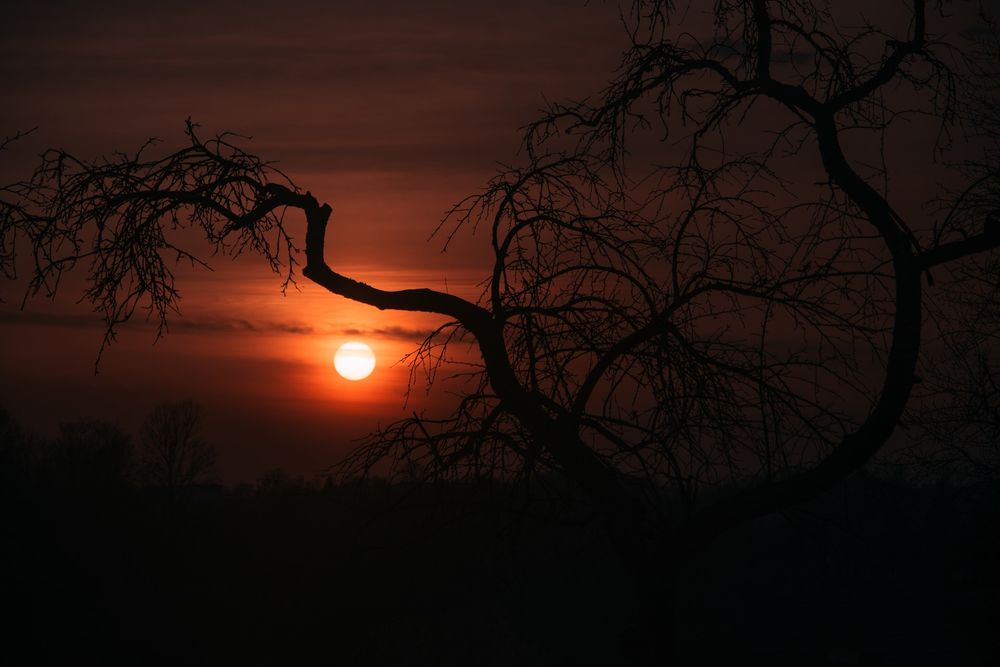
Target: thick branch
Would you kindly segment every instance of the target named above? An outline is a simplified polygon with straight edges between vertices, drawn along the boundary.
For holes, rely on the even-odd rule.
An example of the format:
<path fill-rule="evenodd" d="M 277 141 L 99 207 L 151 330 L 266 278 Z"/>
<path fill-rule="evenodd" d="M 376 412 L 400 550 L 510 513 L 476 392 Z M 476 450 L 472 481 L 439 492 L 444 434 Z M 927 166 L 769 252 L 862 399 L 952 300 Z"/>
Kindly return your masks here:
<path fill-rule="evenodd" d="M 297 206 L 305 212 L 307 220 L 306 245 L 306 265 L 303 270 L 303 275 L 333 293 L 384 310 L 388 309 L 442 314 L 458 321 L 478 337 L 483 334 L 490 322 L 489 313 L 480 307 L 457 296 L 425 288 L 393 291 L 385 291 L 347 277 L 332 270 L 326 263 L 324 255 L 326 230 L 331 210 L 329 205 L 320 205 L 310 193 L 299 194 L 286 190 L 280 195 L 290 205 Z"/>
<path fill-rule="evenodd" d="M 919 258 L 921 269 L 926 270 L 938 265 L 994 249 L 1000 247 L 1000 224 L 993 223 L 987 225 L 987 229 L 982 233 L 968 238 L 947 243 L 928 250 L 921 254 Z"/>
<path fill-rule="evenodd" d="M 830 488 L 861 467 L 886 443 L 902 415 L 912 389 L 920 342 L 921 296 L 920 267 L 902 230 L 894 223 L 892 211 L 887 202 L 853 170 L 843 154 L 832 118 L 828 117 L 815 127 L 824 165 L 831 178 L 863 212 L 882 237 L 892 257 L 895 274 L 895 311 L 892 337 L 883 384 L 874 408 L 857 430 L 845 437 L 832 453 L 815 466 L 781 481 L 748 488 L 707 509 L 695 517 L 691 531 L 695 537 L 694 548 L 735 526 L 759 516 L 801 503 Z"/>
<path fill-rule="evenodd" d="M 620 485 L 617 474 L 580 441 L 577 432 L 547 413 L 539 400 L 524 389 L 514 373 L 502 335 L 502 326 L 484 309 L 457 296 L 428 289 L 413 289 L 394 291 L 381 290 L 349 278 L 332 270 L 325 261 L 325 237 L 331 209 L 327 204 L 320 205 L 310 193 L 298 194 L 280 186 L 270 186 L 275 195 L 288 205 L 302 208 L 307 219 L 305 276 L 330 292 L 381 309 L 427 312 L 445 315 L 458 321 L 474 335 L 479 345 L 490 383 L 504 405 L 532 435 L 536 445 L 545 448 L 566 471 L 592 495 L 598 498 L 617 515 L 623 511 L 626 495 Z"/>

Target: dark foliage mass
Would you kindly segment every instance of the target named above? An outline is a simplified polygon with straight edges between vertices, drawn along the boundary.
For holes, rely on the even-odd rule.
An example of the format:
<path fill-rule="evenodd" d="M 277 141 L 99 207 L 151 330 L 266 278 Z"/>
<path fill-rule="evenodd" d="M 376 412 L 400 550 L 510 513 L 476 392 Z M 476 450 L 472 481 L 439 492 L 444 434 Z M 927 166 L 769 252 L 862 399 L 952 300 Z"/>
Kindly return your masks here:
<path fill-rule="evenodd" d="M 176 493 L 138 484 L 129 471 L 129 438 L 113 425 L 82 422 L 65 426 L 55 442 L 43 443 L 25 436 L 0 412 L 0 510 L 4 547 L 0 555 L 0 594 L 6 617 L 0 660 L 7 664 L 143 665 L 294 664 L 411 665 L 618 665 L 630 654 L 630 610 L 639 593 L 631 588 L 614 553 L 578 503 L 526 503 L 518 489 L 505 484 L 444 482 L 433 486 L 371 481 L 360 484 L 312 483 L 277 471 L 231 489 L 200 483 Z M 692 566 L 678 594 L 677 664 L 769 662 L 775 664 L 984 664 L 997 650 L 998 536 L 992 528 L 1000 518 L 1000 489 L 994 484 L 914 484 L 862 477 L 794 512 L 759 522 L 725 537 Z"/>

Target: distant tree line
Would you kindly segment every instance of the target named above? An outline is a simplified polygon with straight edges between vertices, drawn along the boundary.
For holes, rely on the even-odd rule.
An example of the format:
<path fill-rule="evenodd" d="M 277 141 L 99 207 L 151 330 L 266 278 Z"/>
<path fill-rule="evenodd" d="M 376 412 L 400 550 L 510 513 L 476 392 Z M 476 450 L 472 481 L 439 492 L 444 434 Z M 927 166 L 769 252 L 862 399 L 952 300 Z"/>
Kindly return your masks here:
<path fill-rule="evenodd" d="M 0 465 L 6 476 L 17 477 L 16 483 L 34 482 L 52 484 L 68 490 L 90 489 L 111 491 L 129 486 L 156 488 L 171 496 L 182 488 L 212 483 L 218 480 L 216 448 L 200 434 L 202 407 L 190 399 L 158 404 L 144 420 L 135 439 L 119 425 L 98 419 L 83 419 L 61 423 L 54 438 L 47 440 L 25 432 L 4 409 L 0 406 Z"/>
<path fill-rule="evenodd" d="M 0 664 L 272 665 L 317 663 L 363 665 L 618 665 L 634 633 L 628 611 L 641 601 L 585 501 L 570 502 L 566 479 L 537 478 L 533 487 L 487 479 L 436 481 L 299 477 L 278 468 L 227 489 L 210 483 L 212 471 L 188 478 L 146 468 L 151 445 L 171 440 L 150 437 L 149 428 L 171 414 L 183 417 L 156 434 L 178 433 L 175 444 L 199 441 L 195 408 L 182 402 L 158 406 L 133 437 L 116 425 L 94 420 L 66 422 L 50 440 L 28 435 L 0 409 L 0 597 L 11 619 L 1 627 Z M 774 515 L 725 537 L 692 565 L 678 590 L 678 636 L 672 664 L 986 664 L 997 651 L 997 611 L 1000 486 L 980 477 L 920 464 L 891 468 L 898 478 L 860 475 L 801 509 Z M 178 480 L 172 493 L 164 485 L 167 478 Z"/>

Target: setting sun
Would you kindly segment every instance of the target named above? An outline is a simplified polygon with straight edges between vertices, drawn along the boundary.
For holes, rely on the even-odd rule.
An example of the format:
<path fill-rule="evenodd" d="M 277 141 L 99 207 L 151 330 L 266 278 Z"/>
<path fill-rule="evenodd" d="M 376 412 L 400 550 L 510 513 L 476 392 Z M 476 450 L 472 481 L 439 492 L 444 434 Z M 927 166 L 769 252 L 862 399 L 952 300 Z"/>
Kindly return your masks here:
<path fill-rule="evenodd" d="M 374 352 L 367 344 L 359 342 L 348 342 L 339 347 L 334 358 L 334 364 L 338 373 L 346 379 L 354 381 L 365 379 L 373 372 L 376 363 Z"/>

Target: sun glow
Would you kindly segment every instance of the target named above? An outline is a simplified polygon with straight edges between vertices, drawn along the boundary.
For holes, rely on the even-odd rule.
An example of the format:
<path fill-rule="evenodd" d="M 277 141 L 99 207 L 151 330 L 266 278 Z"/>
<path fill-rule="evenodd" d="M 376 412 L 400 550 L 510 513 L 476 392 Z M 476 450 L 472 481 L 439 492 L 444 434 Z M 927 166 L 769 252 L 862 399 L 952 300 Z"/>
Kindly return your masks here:
<path fill-rule="evenodd" d="M 373 372 L 376 362 L 373 350 L 366 343 L 356 342 L 347 342 L 339 347 L 334 357 L 334 366 L 338 373 L 347 380 L 358 381 L 366 378 Z"/>

